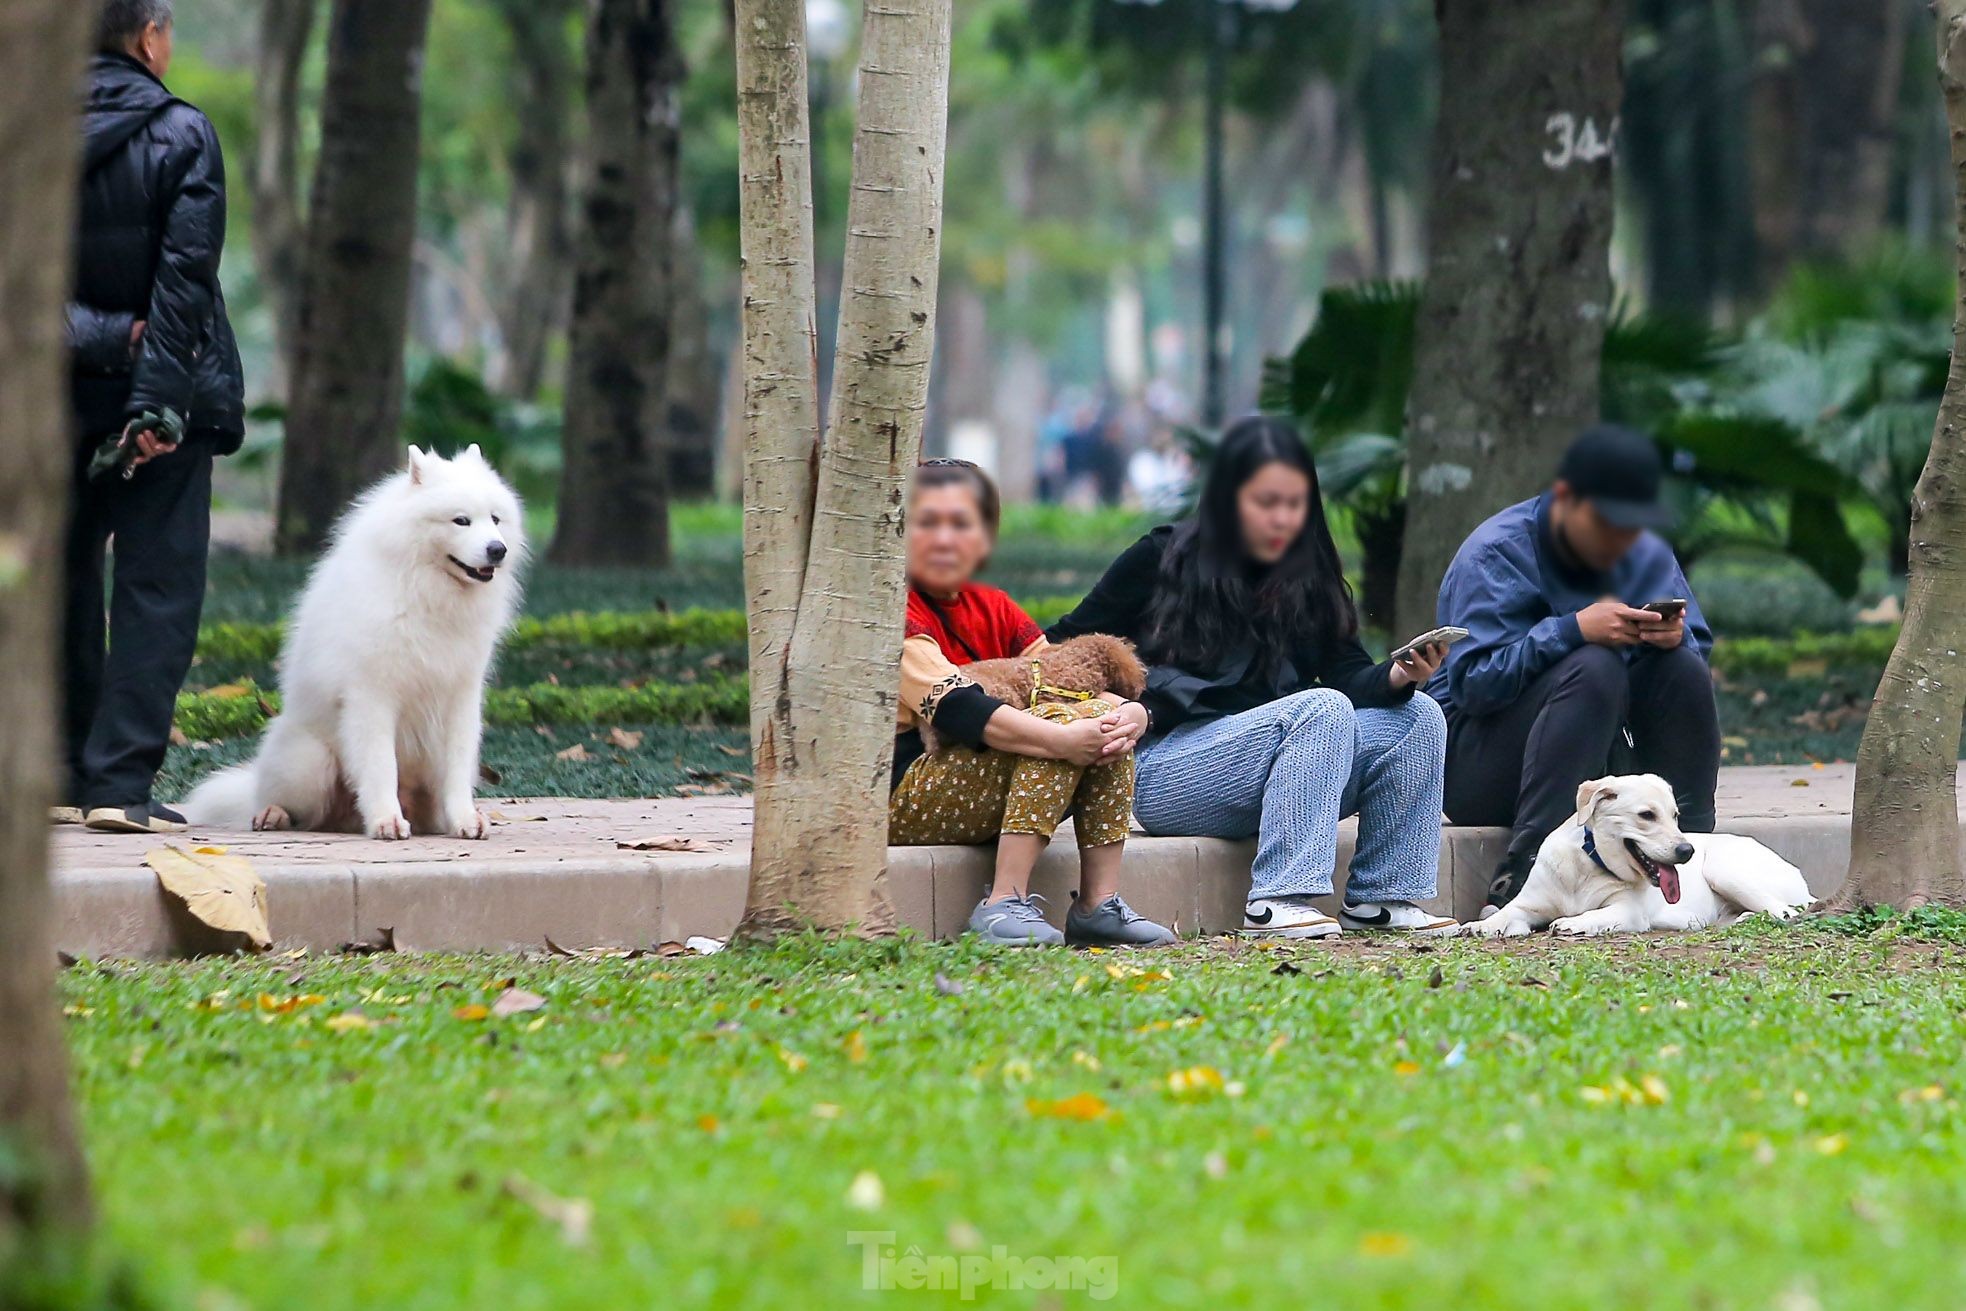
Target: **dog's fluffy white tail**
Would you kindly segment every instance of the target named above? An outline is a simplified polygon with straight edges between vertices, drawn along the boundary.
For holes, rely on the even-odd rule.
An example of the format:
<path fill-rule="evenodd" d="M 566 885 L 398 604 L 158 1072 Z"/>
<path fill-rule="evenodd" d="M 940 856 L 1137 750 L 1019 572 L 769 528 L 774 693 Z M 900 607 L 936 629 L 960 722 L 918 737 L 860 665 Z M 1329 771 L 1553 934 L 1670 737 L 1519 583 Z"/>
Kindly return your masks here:
<path fill-rule="evenodd" d="M 249 763 L 216 771 L 199 783 L 185 799 L 179 808 L 189 822 L 199 826 L 232 829 L 250 829 L 254 817 L 255 785 L 255 764 Z"/>

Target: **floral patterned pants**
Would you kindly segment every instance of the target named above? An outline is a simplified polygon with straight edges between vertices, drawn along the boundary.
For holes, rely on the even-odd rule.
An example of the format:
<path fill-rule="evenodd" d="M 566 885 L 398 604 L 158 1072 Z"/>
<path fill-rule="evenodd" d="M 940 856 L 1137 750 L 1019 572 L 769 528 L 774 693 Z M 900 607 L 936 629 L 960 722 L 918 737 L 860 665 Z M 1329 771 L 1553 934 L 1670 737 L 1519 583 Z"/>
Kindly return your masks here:
<path fill-rule="evenodd" d="M 1084 768 L 1069 762 L 947 744 L 937 753 L 915 759 L 891 794 L 889 842 L 894 845 L 981 844 L 1008 832 L 1049 838 L 1069 811 L 1081 849 L 1123 842 L 1129 830 L 1134 784 L 1133 754 Z M 1107 711 L 1105 702 L 1089 702 L 1083 706 L 1043 705 L 1029 712 L 1060 721 Z"/>

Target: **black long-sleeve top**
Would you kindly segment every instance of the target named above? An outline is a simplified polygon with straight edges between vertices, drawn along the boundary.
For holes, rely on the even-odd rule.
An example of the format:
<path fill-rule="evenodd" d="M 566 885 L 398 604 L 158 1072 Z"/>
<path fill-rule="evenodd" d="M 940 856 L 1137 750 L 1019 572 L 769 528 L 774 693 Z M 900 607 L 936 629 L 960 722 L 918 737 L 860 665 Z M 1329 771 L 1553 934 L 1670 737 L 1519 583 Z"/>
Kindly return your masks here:
<path fill-rule="evenodd" d="M 1156 735 L 1185 722 L 1237 714 L 1303 690 L 1322 686 L 1339 692 L 1360 708 L 1402 704 L 1413 695 L 1414 687 L 1392 688 L 1390 661 L 1374 663 L 1356 637 L 1333 633 L 1306 649 L 1288 653 L 1266 674 L 1257 658 L 1257 634 L 1252 630 L 1243 642 L 1227 650 L 1209 669 L 1188 669 L 1166 664 L 1152 665 L 1143 701 L 1152 715 Z M 1086 633 L 1104 633 L 1129 639 L 1144 650 L 1148 620 L 1160 582 L 1161 563 L 1175 530 L 1166 525 L 1156 528 L 1122 553 L 1078 606 L 1049 629 L 1046 635 L 1053 643 Z"/>

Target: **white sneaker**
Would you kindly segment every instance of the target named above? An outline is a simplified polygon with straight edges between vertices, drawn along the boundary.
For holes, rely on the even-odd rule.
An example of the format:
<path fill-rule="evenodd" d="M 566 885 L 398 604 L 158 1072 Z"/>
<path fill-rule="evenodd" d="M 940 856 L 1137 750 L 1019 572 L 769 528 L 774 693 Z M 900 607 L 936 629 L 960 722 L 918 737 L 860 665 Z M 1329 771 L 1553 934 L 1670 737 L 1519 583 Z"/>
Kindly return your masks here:
<path fill-rule="evenodd" d="M 1319 939 L 1338 935 L 1342 931 L 1339 922 L 1316 908 L 1309 898 L 1291 897 L 1277 897 L 1251 900 L 1246 905 L 1242 932 L 1245 937 L 1299 939 Z"/>
<path fill-rule="evenodd" d="M 1365 931 L 1394 931 L 1422 937 L 1448 937 L 1458 935 L 1464 926 L 1450 917 L 1435 915 L 1420 909 L 1411 902 L 1396 900 L 1355 904 L 1346 902 L 1341 905 L 1340 920 L 1344 928 Z"/>

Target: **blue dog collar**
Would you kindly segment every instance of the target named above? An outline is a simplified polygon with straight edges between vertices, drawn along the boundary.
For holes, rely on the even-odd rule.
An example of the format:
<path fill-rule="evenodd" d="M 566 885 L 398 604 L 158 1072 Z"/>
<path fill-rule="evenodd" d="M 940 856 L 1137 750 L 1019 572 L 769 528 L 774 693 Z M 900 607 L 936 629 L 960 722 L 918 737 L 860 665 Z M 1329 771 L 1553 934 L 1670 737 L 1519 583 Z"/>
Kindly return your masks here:
<path fill-rule="evenodd" d="M 1608 874 L 1612 873 L 1605 862 L 1599 854 L 1592 830 L 1587 825 L 1583 830 L 1582 849 L 1598 868 Z"/>

